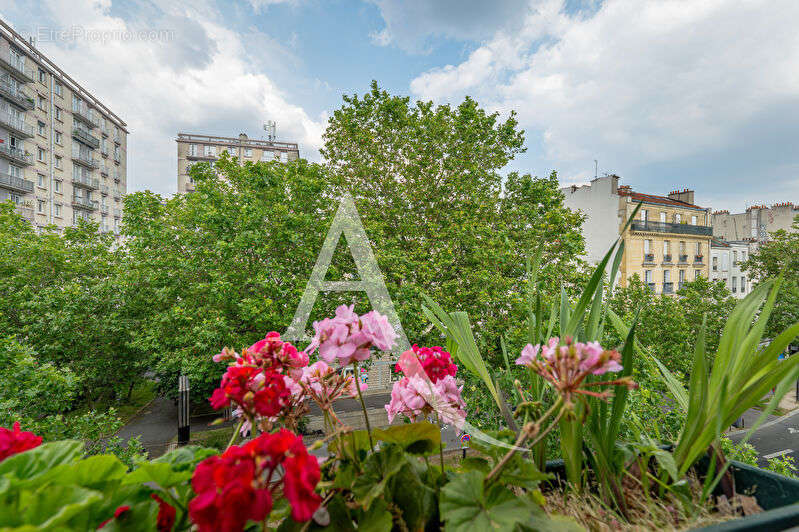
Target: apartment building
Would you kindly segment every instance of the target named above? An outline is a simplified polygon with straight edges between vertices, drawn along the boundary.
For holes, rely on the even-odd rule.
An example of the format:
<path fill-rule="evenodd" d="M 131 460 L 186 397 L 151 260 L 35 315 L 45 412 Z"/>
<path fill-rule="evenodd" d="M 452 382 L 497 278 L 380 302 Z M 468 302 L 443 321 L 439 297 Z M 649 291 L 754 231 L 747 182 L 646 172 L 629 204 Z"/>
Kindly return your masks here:
<path fill-rule="evenodd" d="M 127 131 L 125 122 L 4 22 L 0 19 L 0 201 L 10 200 L 16 204 L 18 212 L 37 228 L 53 224 L 60 228 L 73 225 L 80 219 L 90 219 L 99 223 L 101 231 L 118 232 L 122 211 L 122 200 L 127 189 Z"/>
<path fill-rule="evenodd" d="M 564 195 L 564 204 L 573 210 L 582 212 L 586 217 L 582 230 L 586 245 L 585 259 L 592 264 L 597 264 L 616 240 L 633 211 L 640 203 L 641 207 L 637 217 L 623 235 L 625 250 L 617 280 L 622 286 L 627 286 L 628 280 L 636 274 L 657 293 L 671 294 L 677 291 L 683 283 L 708 274 L 708 257 L 712 232 L 708 210 L 694 204 L 694 192 L 690 190 L 674 191 L 667 196 L 654 195 L 635 192 L 628 186 L 619 185 L 620 176 L 607 175 L 593 179 L 588 185 L 563 187 L 561 191 Z"/>
<path fill-rule="evenodd" d="M 250 139 L 246 134 L 242 133 L 237 137 L 223 137 L 194 134 L 178 133 L 177 141 L 178 175 L 177 187 L 178 193 L 188 193 L 194 191 L 194 183 L 189 173 L 191 166 L 198 162 L 215 162 L 225 151 L 243 166 L 246 162 L 271 161 L 279 161 L 286 162 L 300 158 L 298 144 L 294 143 L 266 140 Z"/>
<path fill-rule="evenodd" d="M 711 233 L 709 209 L 694 205 L 694 191 L 686 189 L 672 192 L 665 196 L 654 195 L 635 192 L 628 186 L 619 186 L 621 223 L 627 220 L 637 205 L 642 204 L 639 212 L 624 234 L 625 252 L 620 269 L 622 273 L 622 287 L 636 273 L 655 293 L 668 294 L 676 292 L 684 282 L 694 280 L 700 277 L 708 277 Z"/>
<path fill-rule="evenodd" d="M 770 207 L 763 205 L 748 207 L 744 213 L 730 214 L 729 210 L 715 211 L 712 216 L 713 236 L 726 241 L 748 241 L 754 249 L 761 243 L 769 240 L 770 234 L 781 229 L 791 232 L 793 220 L 799 213 L 799 206 L 790 202 L 776 203 Z"/>
<path fill-rule="evenodd" d="M 746 272 L 740 270 L 740 264 L 747 259 L 749 252 L 749 242 L 741 241 L 726 241 L 715 238 L 711 239 L 711 257 L 709 279 L 723 282 L 735 298 L 743 298 L 751 291 L 751 287 L 747 280 Z"/>

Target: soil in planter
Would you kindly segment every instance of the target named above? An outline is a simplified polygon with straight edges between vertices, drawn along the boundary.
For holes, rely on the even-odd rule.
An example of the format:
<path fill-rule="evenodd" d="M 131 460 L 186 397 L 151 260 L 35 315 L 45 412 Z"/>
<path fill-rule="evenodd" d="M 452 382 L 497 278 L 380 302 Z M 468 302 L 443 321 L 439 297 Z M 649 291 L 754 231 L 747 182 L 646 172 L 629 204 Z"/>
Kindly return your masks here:
<path fill-rule="evenodd" d="M 647 499 L 640 489 L 635 490 L 626 485 L 630 521 L 626 520 L 610 509 L 593 493 L 587 492 L 581 495 L 556 489 L 544 492 L 546 503 L 546 511 L 551 514 L 557 514 L 569 516 L 590 531 L 611 531 L 690 530 L 762 512 L 754 497 L 740 494 L 734 496 L 730 501 L 724 496 L 714 497 L 693 516 L 686 513 L 678 499 L 669 493 L 663 498 L 653 496 Z M 701 484 L 693 476 L 690 481 L 695 501 L 700 499 Z"/>

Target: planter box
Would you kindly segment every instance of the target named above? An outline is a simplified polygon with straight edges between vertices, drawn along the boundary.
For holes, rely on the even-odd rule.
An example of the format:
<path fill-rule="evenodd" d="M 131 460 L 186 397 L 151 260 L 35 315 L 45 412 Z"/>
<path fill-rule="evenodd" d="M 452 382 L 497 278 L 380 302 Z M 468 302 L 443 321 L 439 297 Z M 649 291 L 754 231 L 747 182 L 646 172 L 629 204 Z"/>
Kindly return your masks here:
<path fill-rule="evenodd" d="M 780 531 L 799 526 L 799 490 L 799 480 L 783 476 L 736 461 L 731 461 L 730 470 L 733 474 L 737 493 L 753 495 L 764 511 L 759 514 L 732 520 L 695 530 L 709 532 L 734 531 L 738 532 L 751 531 L 765 532 Z M 565 467 L 562 460 L 547 461 L 546 471 L 560 478 L 565 478 Z"/>

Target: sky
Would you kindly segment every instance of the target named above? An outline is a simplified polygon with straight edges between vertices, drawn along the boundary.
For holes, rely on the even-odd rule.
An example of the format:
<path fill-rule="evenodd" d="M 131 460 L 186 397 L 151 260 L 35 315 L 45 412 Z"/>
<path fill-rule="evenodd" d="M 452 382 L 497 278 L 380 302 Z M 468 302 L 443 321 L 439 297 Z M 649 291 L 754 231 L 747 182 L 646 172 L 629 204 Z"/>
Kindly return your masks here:
<path fill-rule="evenodd" d="M 111 0 L 0 0 L 0 17 L 25 36 L 34 36 L 38 47 L 128 124 L 128 189 L 171 194 L 176 191 L 176 136 L 178 132 L 262 138 L 264 121 L 276 121 L 278 140 L 299 142 L 301 156 L 317 162 L 328 117 L 342 104 L 342 95 L 365 93 L 373 79 L 390 93 L 455 105 L 468 95 L 504 117 L 515 110 L 526 137 L 526 150 L 505 169 L 545 176 L 555 169 L 563 185 L 587 183 L 594 176 L 596 159 L 599 174 L 614 173 L 635 190 L 655 194 L 691 187 L 700 206 L 740 211 L 749 205 L 799 200 L 799 3 L 795 0 L 426 0 L 243 0 L 239 1 Z"/>

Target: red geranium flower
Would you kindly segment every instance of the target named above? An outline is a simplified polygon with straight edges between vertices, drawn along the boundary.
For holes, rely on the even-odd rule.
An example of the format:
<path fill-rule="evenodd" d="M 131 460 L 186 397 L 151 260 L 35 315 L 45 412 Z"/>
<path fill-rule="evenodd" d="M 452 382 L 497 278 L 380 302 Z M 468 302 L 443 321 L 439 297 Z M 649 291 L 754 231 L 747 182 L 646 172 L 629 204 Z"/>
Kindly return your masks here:
<path fill-rule="evenodd" d="M 154 492 L 151 496 L 159 505 L 159 510 L 157 518 L 157 528 L 158 532 L 171 532 L 176 519 L 176 509 L 167 503 L 156 494 Z"/>
<path fill-rule="evenodd" d="M 98 530 L 102 528 L 113 519 L 119 518 L 121 515 L 130 510 L 130 506 L 128 505 L 118 506 L 114 513 L 114 516 L 104 521 L 98 526 Z"/>
<path fill-rule="evenodd" d="M 427 347 L 421 347 L 414 343 L 412 350 L 417 357 L 429 379 L 434 383 L 448 376 L 455 376 L 458 368 L 452 361 L 451 354 L 439 346 Z M 398 362 L 394 370 L 399 373 L 403 371 Z"/>
<path fill-rule="evenodd" d="M 210 399 L 210 403 L 215 410 L 229 406 L 233 401 L 250 419 L 257 414 L 270 417 L 278 415 L 288 402 L 290 398 L 290 393 L 286 386 L 282 375 L 272 370 L 264 370 L 255 367 L 236 364 L 229 367 L 222 379 L 220 387 L 214 391 Z"/>
<path fill-rule="evenodd" d="M 36 447 L 41 444 L 42 438 L 31 432 L 21 432 L 19 422 L 14 422 L 13 431 L 0 426 L 0 462 L 11 456 Z"/>

